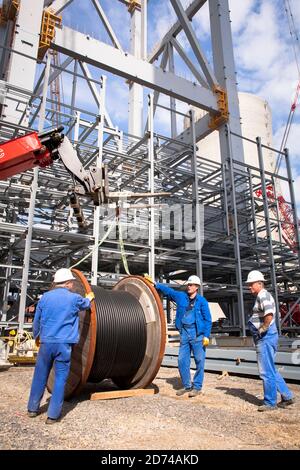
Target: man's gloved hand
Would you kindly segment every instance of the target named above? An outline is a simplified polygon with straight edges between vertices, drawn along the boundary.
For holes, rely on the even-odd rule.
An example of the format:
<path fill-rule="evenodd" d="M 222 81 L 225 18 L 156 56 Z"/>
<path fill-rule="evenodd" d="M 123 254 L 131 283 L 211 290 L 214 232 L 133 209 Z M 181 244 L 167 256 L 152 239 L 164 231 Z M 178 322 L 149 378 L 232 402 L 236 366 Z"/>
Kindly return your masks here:
<path fill-rule="evenodd" d="M 208 346 L 209 344 L 209 338 L 205 337 L 204 337 L 202 341 L 204 347 Z"/>
<path fill-rule="evenodd" d="M 144 278 L 153 285 L 155 285 L 155 283 L 152 278 L 151 276 L 146 273 L 143 275 Z"/>
<path fill-rule="evenodd" d="M 40 338 L 38 335 L 35 339 L 35 343 L 36 347 L 39 347 L 40 345 Z"/>
<path fill-rule="evenodd" d="M 258 331 L 260 335 L 261 335 L 266 332 L 269 328 L 270 327 L 264 324 L 263 325 L 259 327 Z"/>
<path fill-rule="evenodd" d="M 95 296 L 93 292 L 92 291 L 88 293 L 84 296 L 87 298 L 91 301 L 95 298 Z"/>

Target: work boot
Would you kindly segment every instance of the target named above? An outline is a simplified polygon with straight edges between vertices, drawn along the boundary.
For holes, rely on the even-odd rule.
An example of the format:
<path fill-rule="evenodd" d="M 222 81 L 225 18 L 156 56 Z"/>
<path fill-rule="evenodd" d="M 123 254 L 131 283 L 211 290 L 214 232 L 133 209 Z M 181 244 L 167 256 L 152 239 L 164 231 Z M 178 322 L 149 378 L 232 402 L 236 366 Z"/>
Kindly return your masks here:
<path fill-rule="evenodd" d="M 53 419 L 48 417 L 45 422 L 45 424 L 54 424 L 59 421 L 57 420 L 59 419 Z"/>
<path fill-rule="evenodd" d="M 191 397 L 195 397 L 203 393 L 202 390 L 197 389 L 193 388 L 189 393 L 188 395 L 191 399 Z"/>
<path fill-rule="evenodd" d="M 280 408 L 287 408 L 289 406 L 294 404 L 295 403 L 295 399 L 291 399 L 285 400 L 282 399 L 278 404 L 277 406 Z"/>
<path fill-rule="evenodd" d="M 190 388 L 184 388 L 180 389 L 176 392 L 176 396 L 181 396 L 191 391 L 192 390 L 191 386 Z"/>
<path fill-rule="evenodd" d="M 37 417 L 38 413 L 39 412 L 29 411 L 27 413 L 28 417 L 33 418 Z"/>
<path fill-rule="evenodd" d="M 275 406 L 262 405 L 258 407 L 257 411 L 262 412 L 268 411 L 272 411 L 276 410 L 277 407 Z"/>

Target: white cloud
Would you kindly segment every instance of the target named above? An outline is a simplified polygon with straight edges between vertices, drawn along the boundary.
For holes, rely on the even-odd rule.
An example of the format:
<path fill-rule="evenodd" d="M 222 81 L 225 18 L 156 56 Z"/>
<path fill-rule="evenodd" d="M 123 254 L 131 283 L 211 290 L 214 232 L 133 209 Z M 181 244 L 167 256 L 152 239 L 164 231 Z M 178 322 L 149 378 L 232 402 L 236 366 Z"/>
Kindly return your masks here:
<path fill-rule="evenodd" d="M 269 75 L 271 65 L 281 57 L 285 50 L 285 46 L 280 39 L 278 24 L 276 16 L 276 12 L 275 5 L 266 0 L 262 3 L 259 12 L 253 11 L 247 15 L 247 25 L 239 36 L 235 38 L 235 53 L 238 66 L 256 73 L 261 77 L 265 77 Z M 235 9 L 231 10 L 234 14 Z"/>
<path fill-rule="evenodd" d="M 231 23 L 233 35 L 239 33 L 245 26 L 248 22 L 248 15 L 250 15 L 256 3 L 256 0 L 242 0 L 244 1 L 236 0 L 229 0 L 230 15 L 232 23 Z"/>

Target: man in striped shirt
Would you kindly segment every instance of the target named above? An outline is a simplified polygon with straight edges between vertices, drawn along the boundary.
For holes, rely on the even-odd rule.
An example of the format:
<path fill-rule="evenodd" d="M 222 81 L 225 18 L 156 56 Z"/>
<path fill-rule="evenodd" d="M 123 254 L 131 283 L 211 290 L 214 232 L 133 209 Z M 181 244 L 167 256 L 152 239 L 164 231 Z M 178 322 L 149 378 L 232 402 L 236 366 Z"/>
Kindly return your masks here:
<path fill-rule="evenodd" d="M 275 303 L 273 297 L 264 287 L 264 275 L 259 271 L 251 271 L 248 275 L 246 283 L 251 293 L 257 297 L 253 308 L 252 315 L 248 323 L 251 334 L 252 333 L 257 353 L 257 360 L 260 377 L 263 381 L 264 395 L 264 404 L 258 408 L 258 411 L 266 411 L 276 409 L 277 403 L 277 391 L 281 394 L 281 401 L 277 407 L 285 408 L 294 403 L 293 395 L 287 386 L 283 378 L 277 370 L 275 366 L 275 356 L 278 345 L 278 333 L 275 321 L 276 309 Z"/>

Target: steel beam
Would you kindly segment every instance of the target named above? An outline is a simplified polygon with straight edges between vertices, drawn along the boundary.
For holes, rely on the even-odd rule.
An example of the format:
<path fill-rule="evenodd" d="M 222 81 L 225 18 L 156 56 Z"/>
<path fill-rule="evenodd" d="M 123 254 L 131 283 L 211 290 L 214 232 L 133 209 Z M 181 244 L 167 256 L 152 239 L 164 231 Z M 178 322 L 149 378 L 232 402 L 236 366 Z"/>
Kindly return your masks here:
<path fill-rule="evenodd" d="M 201 49 L 199 42 L 191 25 L 188 17 L 185 12 L 183 8 L 180 0 L 170 0 L 184 31 L 197 60 L 201 67 L 205 77 L 210 87 L 217 86 L 218 84 L 217 80 L 211 68 L 208 63 L 202 50 Z"/>
<path fill-rule="evenodd" d="M 130 54 L 124 53 L 108 45 L 74 30 L 70 28 L 65 27 L 61 29 L 57 29 L 55 40 L 52 44 L 53 49 L 77 59 L 127 79 L 163 93 L 185 102 L 194 106 L 199 107 L 215 114 L 219 112 L 216 95 L 213 92 L 196 84 L 163 70 L 134 57 Z"/>
<path fill-rule="evenodd" d="M 62 12 L 65 8 L 73 2 L 73 0 L 44 0 L 44 6 L 45 8 L 50 7 L 54 12 L 57 15 Z"/>
<path fill-rule="evenodd" d="M 211 134 L 211 133 L 215 131 L 213 129 L 209 127 L 209 125 L 211 118 L 209 114 L 207 114 L 202 118 L 196 121 L 195 124 L 195 132 L 196 142 L 197 142 L 202 139 Z M 191 140 L 191 130 L 189 127 L 176 137 L 177 138 L 175 139 L 184 144 L 190 144 Z"/>
<path fill-rule="evenodd" d="M 200 72 L 194 65 L 193 63 L 186 54 L 184 50 L 177 40 L 176 38 L 172 38 L 170 42 L 174 47 L 184 62 L 185 62 L 187 66 L 201 85 L 207 88 L 209 88 L 208 83 L 205 81 Z"/>
<path fill-rule="evenodd" d="M 159 45 L 155 47 L 154 51 L 149 55 L 148 60 L 151 64 L 157 59 L 164 49 L 167 43 L 169 42 L 181 32 L 183 27 L 180 21 L 177 21 L 164 36 Z M 188 7 L 185 11 L 185 13 L 188 19 L 192 19 L 192 18 L 206 2 L 208 0 L 194 0 Z"/>
<path fill-rule="evenodd" d="M 98 1 L 99 0 L 91 0 L 108 34 L 111 40 L 115 47 L 122 51 L 123 50 L 120 43 L 117 38 L 113 30 L 112 26 L 111 26 L 107 17 L 104 11 Z"/>
<path fill-rule="evenodd" d="M 94 82 L 90 81 L 92 77 L 87 65 L 83 62 L 79 61 L 79 64 L 86 79 L 88 87 L 89 87 L 92 94 L 98 107 L 99 107 L 99 95 L 97 91 L 97 88 Z M 110 117 L 107 112 L 108 111 L 104 110 L 105 121 L 107 126 L 111 128 L 113 128 L 113 124 Z"/>

